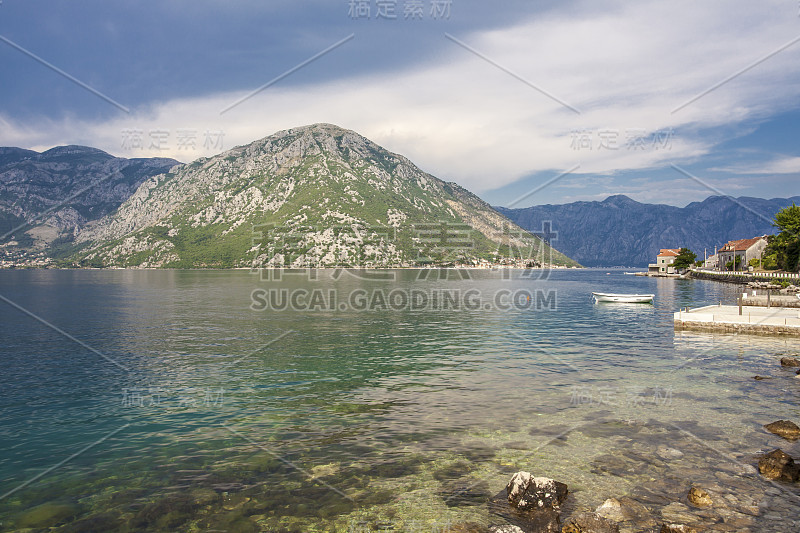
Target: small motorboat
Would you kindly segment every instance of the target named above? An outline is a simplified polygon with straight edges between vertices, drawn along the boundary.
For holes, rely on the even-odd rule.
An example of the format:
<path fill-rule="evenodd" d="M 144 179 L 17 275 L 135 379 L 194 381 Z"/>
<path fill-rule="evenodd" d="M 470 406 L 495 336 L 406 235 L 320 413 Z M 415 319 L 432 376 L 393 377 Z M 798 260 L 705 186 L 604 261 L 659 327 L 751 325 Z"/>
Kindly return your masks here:
<path fill-rule="evenodd" d="M 596 303 L 601 302 L 637 303 L 651 303 L 655 295 L 653 294 L 623 294 L 605 293 L 593 292 L 592 295 Z"/>

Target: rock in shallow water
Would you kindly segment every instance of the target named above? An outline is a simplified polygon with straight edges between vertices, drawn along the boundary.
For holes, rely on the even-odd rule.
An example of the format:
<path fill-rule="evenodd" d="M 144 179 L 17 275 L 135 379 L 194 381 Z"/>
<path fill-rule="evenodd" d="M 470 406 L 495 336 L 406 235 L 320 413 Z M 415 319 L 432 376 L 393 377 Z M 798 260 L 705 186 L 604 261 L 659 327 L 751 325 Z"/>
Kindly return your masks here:
<path fill-rule="evenodd" d="M 800 474 L 800 467 L 794 463 L 793 458 L 778 448 L 762 457 L 758 463 L 759 472 L 768 479 L 791 482 L 797 481 Z"/>
<path fill-rule="evenodd" d="M 678 502 L 673 502 L 662 509 L 661 513 L 663 518 L 670 523 L 692 523 L 697 521 L 697 517 L 693 514 L 688 506 Z"/>
<path fill-rule="evenodd" d="M 619 526 L 614 522 L 595 513 L 581 513 L 571 518 L 562 530 L 562 533 L 619 533 Z"/>
<path fill-rule="evenodd" d="M 490 527 L 489 532 L 492 533 L 525 533 L 525 531 L 519 527 L 514 525 L 502 525 L 500 526 L 494 526 Z"/>
<path fill-rule="evenodd" d="M 248 487 L 241 483 L 218 483 L 211 486 L 212 489 L 218 492 L 238 492 L 243 490 Z"/>
<path fill-rule="evenodd" d="M 685 525 L 679 524 L 664 524 L 661 529 L 659 533 L 697 533 L 696 529 Z"/>
<path fill-rule="evenodd" d="M 628 522 L 626 526 L 629 530 L 632 524 L 636 526 L 637 530 L 646 527 L 656 527 L 657 523 L 646 506 L 628 497 L 623 497 L 619 499 L 613 498 L 609 498 L 600 506 L 595 511 L 596 514 L 602 517 L 618 523 Z"/>
<path fill-rule="evenodd" d="M 514 474 L 506 487 L 509 504 L 515 509 L 524 511 L 539 510 L 546 507 L 557 509 L 566 498 L 568 493 L 568 485 L 543 477 L 535 477 L 527 472 L 520 471 Z"/>
<path fill-rule="evenodd" d="M 778 420 L 778 421 L 762 426 L 772 433 L 792 441 L 797 440 L 800 436 L 800 427 L 788 420 Z"/>
<path fill-rule="evenodd" d="M 540 533 L 557 533 L 561 532 L 560 521 L 560 506 L 566 498 L 568 493 L 567 485 L 548 478 L 536 477 L 527 472 L 516 472 L 506 486 L 505 494 L 501 493 L 491 500 L 489 504 L 491 513 L 502 518 L 506 522 L 505 526 L 498 525 L 491 531 L 505 531 L 497 528 L 514 526 L 527 533 L 533 532 Z M 517 530 L 507 529 L 512 532 Z"/>
<path fill-rule="evenodd" d="M 788 367 L 800 367 L 800 362 L 797 358 L 791 357 L 784 357 L 780 359 L 781 366 Z"/>
<path fill-rule="evenodd" d="M 595 513 L 600 516 L 617 522 L 621 522 L 625 520 L 625 518 L 620 501 L 614 498 L 609 498 L 600 506 L 595 511 Z"/>
<path fill-rule="evenodd" d="M 683 452 L 677 449 L 668 447 L 662 445 L 657 447 L 657 452 L 658 456 L 665 460 L 674 459 L 679 459 L 684 456 Z"/>
<path fill-rule="evenodd" d="M 713 502 L 708 492 L 703 489 L 699 487 L 692 487 L 688 493 L 688 498 L 689 502 L 698 507 L 704 507 L 711 506 Z"/>
<path fill-rule="evenodd" d="M 46 503 L 32 508 L 24 513 L 17 521 L 17 526 L 23 528 L 47 528 L 55 526 L 72 518 L 78 514 L 79 510 L 77 506 L 70 504 Z"/>

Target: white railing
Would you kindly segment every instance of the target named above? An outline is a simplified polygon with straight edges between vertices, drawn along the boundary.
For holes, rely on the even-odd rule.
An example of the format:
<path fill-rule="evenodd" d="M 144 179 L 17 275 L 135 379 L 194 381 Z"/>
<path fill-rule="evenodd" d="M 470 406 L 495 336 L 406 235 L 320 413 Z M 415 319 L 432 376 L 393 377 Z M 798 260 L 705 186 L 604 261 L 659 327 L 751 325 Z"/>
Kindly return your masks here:
<path fill-rule="evenodd" d="M 700 269 L 696 269 L 696 271 L 704 274 L 708 274 L 720 276 L 730 276 L 753 277 L 788 279 L 800 279 L 800 274 L 796 273 L 776 272 L 753 272 L 731 271 L 721 271 Z"/>

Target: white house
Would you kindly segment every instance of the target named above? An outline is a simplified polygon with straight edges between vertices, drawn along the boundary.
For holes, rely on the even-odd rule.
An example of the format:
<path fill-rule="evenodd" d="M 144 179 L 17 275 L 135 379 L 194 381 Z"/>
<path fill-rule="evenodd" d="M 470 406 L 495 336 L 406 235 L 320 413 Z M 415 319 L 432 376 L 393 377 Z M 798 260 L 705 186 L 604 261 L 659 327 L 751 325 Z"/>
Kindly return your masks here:
<path fill-rule="evenodd" d="M 671 266 L 681 251 L 678 249 L 661 249 L 656 259 L 656 264 L 649 264 L 648 271 L 652 273 L 665 273 L 670 274 L 675 273 L 675 269 Z"/>
<path fill-rule="evenodd" d="M 718 262 L 719 270 L 724 271 L 729 270 L 728 263 L 732 264 L 731 270 L 743 271 L 748 269 L 748 264 L 751 259 L 760 259 L 767 245 L 767 236 L 762 236 L 749 239 L 730 241 L 718 250 Z M 733 263 L 738 256 L 739 264 Z"/>

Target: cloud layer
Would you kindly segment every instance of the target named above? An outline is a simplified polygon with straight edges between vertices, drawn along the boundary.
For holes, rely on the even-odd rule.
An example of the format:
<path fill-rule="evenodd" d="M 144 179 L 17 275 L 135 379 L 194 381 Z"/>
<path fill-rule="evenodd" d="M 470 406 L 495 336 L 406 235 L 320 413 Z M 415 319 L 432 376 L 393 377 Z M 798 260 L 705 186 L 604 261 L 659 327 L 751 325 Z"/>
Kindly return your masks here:
<path fill-rule="evenodd" d="M 396 68 L 293 84 L 279 82 L 221 115 L 220 111 L 250 93 L 255 87 L 152 102 L 117 118 L 98 120 L 74 117 L 17 122 L 7 113 L 1 116 L 0 144 L 44 149 L 60 144 L 88 144 L 125 157 L 167 156 L 186 161 L 258 139 L 281 129 L 317 122 L 330 122 L 352 129 L 401 154 L 442 179 L 455 181 L 481 194 L 534 175 L 548 176 L 580 164 L 577 174 L 563 183 L 565 200 L 578 197 L 581 176 L 615 176 L 620 192 L 651 188 L 624 177 L 622 173 L 668 168 L 670 164 L 701 165 L 723 141 L 742 134 L 760 121 L 797 106 L 800 94 L 800 42 L 764 59 L 800 35 L 796 4 L 783 1 L 747 1 L 601 3 L 588 2 L 564 3 L 562 8 L 522 18 L 512 25 L 446 37 L 443 25 L 440 44 L 429 55 Z M 731 168 L 717 162 L 706 165 L 709 170 L 758 174 L 797 174 L 799 157 L 764 154 L 770 165 Z M 684 192 L 675 182 L 673 203 L 684 201 L 699 189 L 694 185 Z M 182 133 L 195 131 L 195 146 L 178 146 Z M 354 39 L 328 54 L 345 54 L 359 42 L 359 32 Z M 205 132 L 224 132 L 223 145 L 206 141 Z M 602 193 L 592 181 L 585 181 L 585 198 Z M 130 132 L 141 131 L 141 147 L 130 147 Z M 311 75 L 327 55 L 301 69 Z M 161 149 L 157 149 L 150 134 L 161 131 Z M 577 113 L 555 100 L 560 100 L 581 111 Z M 737 183 L 727 182 L 732 194 Z M 457 40 L 484 58 L 459 45 Z"/>

